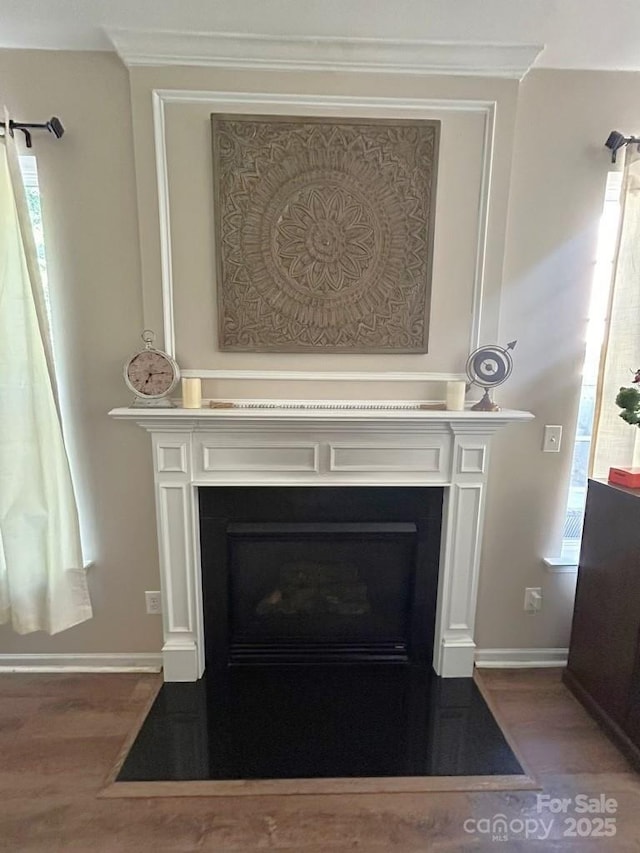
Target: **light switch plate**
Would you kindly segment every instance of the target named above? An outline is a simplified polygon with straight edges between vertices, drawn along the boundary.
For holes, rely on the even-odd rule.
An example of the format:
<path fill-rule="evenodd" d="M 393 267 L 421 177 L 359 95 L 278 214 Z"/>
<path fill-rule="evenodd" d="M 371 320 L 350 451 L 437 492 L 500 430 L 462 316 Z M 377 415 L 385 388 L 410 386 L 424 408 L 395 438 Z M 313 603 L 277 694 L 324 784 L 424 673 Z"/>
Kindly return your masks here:
<path fill-rule="evenodd" d="M 543 452 L 559 452 L 561 447 L 562 431 L 562 425 L 546 425 L 544 429 Z"/>
<path fill-rule="evenodd" d="M 539 612 L 542 608 L 542 590 L 539 586 L 538 588 L 525 588 L 524 606 L 524 610 L 528 612 Z"/>

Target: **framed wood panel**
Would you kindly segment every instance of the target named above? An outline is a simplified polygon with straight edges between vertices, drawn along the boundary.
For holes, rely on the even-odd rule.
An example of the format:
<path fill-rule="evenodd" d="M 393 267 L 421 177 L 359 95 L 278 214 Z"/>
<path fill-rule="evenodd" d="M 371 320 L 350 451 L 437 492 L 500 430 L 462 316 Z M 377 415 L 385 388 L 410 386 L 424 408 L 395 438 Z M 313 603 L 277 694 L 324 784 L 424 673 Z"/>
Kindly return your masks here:
<path fill-rule="evenodd" d="M 301 117 L 212 114 L 215 231 L 220 350 L 269 352 L 427 353 L 440 121 L 431 120 L 337 119 Z"/>

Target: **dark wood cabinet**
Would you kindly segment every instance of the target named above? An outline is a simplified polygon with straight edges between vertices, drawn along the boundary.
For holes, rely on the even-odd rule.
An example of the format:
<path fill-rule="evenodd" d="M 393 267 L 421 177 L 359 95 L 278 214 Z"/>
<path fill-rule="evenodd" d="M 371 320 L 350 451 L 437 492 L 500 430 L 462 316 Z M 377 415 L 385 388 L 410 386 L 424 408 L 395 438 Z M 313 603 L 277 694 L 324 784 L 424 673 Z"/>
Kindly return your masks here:
<path fill-rule="evenodd" d="M 630 490 L 592 479 L 589 483 L 568 662 L 564 675 L 564 682 L 636 765 L 640 766 L 640 490 Z"/>

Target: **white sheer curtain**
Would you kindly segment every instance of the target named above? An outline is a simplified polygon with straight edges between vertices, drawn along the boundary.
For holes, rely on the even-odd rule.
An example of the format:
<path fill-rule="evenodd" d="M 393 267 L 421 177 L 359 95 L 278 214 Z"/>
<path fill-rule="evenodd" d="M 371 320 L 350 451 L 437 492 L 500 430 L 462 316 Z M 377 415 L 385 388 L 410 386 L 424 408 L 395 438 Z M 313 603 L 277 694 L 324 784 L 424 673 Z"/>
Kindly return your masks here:
<path fill-rule="evenodd" d="M 50 336 L 42 287 L 15 142 L 8 133 L 0 141 L 0 624 L 9 623 L 20 634 L 42 630 L 54 635 L 93 616 L 83 566 L 76 504 L 60 421 Z"/>
<path fill-rule="evenodd" d="M 622 193 L 622 213 L 610 305 L 608 328 L 600 379 L 597 409 L 594 427 L 594 440 L 592 448 L 592 475 L 597 478 L 606 478 L 610 466 L 627 466 L 640 467 L 640 428 L 629 425 L 619 417 L 620 409 L 614 402 L 621 386 L 630 386 L 636 370 L 640 367 L 640 155 L 635 146 L 627 148 Z"/>

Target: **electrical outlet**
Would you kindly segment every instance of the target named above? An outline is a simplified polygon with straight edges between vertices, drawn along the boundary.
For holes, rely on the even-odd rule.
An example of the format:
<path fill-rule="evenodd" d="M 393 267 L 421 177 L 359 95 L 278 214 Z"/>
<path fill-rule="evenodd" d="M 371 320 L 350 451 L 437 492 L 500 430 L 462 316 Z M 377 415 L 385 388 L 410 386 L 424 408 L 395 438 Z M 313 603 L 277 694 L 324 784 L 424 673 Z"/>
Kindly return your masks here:
<path fill-rule="evenodd" d="M 528 612 L 539 612 L 542 608 L 542 592 L 541 588 L 525 588 L 524 606 L 524 610 Z"/>
<path fill-rule="evenodd" d="M 146 609 L 146 613 L 151 615 L 162 614 L 162 600 L 160 591 L 145 591 Z"/>
<path fill-rule="evenodd" d="M 543 452 L 560 452 L 562 435 L 562 425 L 546 425 L 544 429 Z"/>

